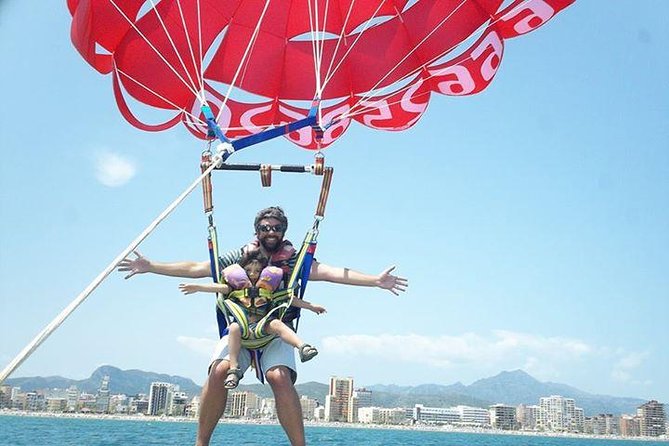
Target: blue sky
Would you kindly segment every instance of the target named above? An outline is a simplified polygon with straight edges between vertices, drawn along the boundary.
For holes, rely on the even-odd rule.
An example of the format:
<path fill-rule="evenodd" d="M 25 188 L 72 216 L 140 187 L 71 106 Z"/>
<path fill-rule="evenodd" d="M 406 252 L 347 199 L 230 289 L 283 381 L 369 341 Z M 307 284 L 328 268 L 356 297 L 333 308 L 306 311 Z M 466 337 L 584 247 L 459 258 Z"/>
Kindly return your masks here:
<path fill-rule="evenodd" d="M 319 283 L 310 284 L 309 299 L 327 307 L 326 316 L 305 315 L 301 323 L 300 335 L 320 348 L 321 354 L 312 362 L 299 366 L 299 381 L 325 381 L 331 375 L 354 376 L 357 385 L 472 382 L 504 370 L 523 369 L 540 380 L 566 383 L 590 392 L 669 401 L 669 323 L 669 62 L 665 56 L 669 42 L 669 4 L 663 0 L 619 1 L 606 8 L 602 2 L 579 1 L 542 29 L 507 43 L 502 67 L 490 87 L 478 96 L 460 98 L 434 97 L 425 116 L 410 131 L 387 133 L 352 125 L 343 139 L 326 151 L 327 162 L 335 167 L 334 184 L 318 250 L 321 262 L 375 273 L 394 263 L 410 281 L 410 290 L 399 298 L 377 289 L 362 289 Z M 0 4 L 1 107 L 0 226 L 0 363 L 3 367 L 196 177 L 202 144 L 181 127 L 161 133 L 143 133 L 126 123 L 114 105 L 110 78 L 99 75 L 81 59 L 69 42 L 70 17 L 63 1 L 50 7 L 34 0 Z M 216 332 L 211 295 L 181 296 L 177 279 L 144 275 L 126 281 L 115 272 L 13 375 L 56 375 L 82 379 L 101 364 L 188 376 L 202 385 Z M 299 241 L 311 222 L 319 183 L 314 177 L 275 176 L 272 190 L 261 189 L 256 175 L 219 173 L 214 178 L 215 204 L 222 249 L 238 246 L 252 236 L 251 220 L 257 209 L 279 203 L 290 216 L 289 238 Z M 139 247 L 146 256 L 160 260 L 206 259 L 206 222 L 201 211 L 201 193 L 197 191 Z M 237 162 L 312 163 L 312 155 L 280 139 L 235 155 Z"/>

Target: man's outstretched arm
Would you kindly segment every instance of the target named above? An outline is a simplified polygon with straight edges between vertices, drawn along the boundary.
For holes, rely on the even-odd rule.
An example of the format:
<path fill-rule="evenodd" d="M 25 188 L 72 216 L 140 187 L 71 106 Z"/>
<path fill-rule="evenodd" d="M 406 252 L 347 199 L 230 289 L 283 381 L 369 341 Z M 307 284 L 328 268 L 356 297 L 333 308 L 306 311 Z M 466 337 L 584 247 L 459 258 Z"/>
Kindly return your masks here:
<path fill-rule="evenodd" d="M 133 251 L 136 259 L 127 258 L 121 261 L 118 266 L 118 271 L 123 272 L 130 272 L 124 277 L 127 279 L 137 274 L 150 273 L 176 277 L 191 278 L 202 278 L 211 276 L 210 263 L 206 261 L 202 262 L 196 262 L 190 261 L 163 263 L 152 261 L 143 256 L 137 251 Z"/>
<path fill-rule="evenodd" d="M 311 269 L 310 280 L 321 281 L 358 286 L 377 287 L 388 290 L 396 295 L 406 290 L 408 283 L 406 278 L 396 276 L 390 273 L 396 268 L 393 265 L 377 275 L 371 275 L 346 268 L 329 266 L 318 262 L 314 262 Z"/>

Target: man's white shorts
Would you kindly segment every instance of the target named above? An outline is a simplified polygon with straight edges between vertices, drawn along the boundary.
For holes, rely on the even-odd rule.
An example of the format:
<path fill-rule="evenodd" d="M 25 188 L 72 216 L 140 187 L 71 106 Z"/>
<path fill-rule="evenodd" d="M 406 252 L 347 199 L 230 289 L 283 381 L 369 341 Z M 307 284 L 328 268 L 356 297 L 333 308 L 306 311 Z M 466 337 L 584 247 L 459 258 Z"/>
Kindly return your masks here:
<path fill-rule="evenodd" d="M 295 382 L 297 375 L 294 348 L 279 338 L 275 338 L 265 347 L 259 350 L 259 368 L 266 377 L 267 371 L 278 366 L 285 366 L 291 371 L 292 381 Z M 228 341 L 228 336 L 225 336 L 218 341 L 210 362 L 210 368 L 216 361 L 223 360 L 229 360 Z M 252 353 L 247 349 L 241 348 L 239 356 L 239 367 L 245 374 L 251 363 L 251 357 Z"/>

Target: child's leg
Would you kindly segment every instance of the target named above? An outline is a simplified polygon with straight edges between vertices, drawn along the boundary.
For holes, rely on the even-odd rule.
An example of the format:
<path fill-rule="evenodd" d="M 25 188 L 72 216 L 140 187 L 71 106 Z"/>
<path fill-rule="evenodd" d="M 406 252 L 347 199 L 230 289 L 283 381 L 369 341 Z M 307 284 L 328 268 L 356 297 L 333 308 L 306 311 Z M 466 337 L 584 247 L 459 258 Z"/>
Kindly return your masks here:
<path fill-rule="evenodd" d="M 238 360 L 241 347 L 241 330 L 240 325 L 236 322 L 230 323 L 228 328 L 229 332 L 228 339 L 228 346 L 229 354 L 230 368 L 239 368 Z"/>
<path fill-rule="evenodd" d="M 278 319 L 274 319 L 269 322 L 265 328 L 266 332 L 273 335 L 277 335 L 285 342 L 293 347 L 298 348 L 303 345 L 303 341 L 298 337 L 296 333 L 285 324 Z"/>
<path fill-rule="evenodd" d="M 233 389 L 237 387 L 242 376 L 238 361 L 241 347 L 241 328 L 237 322 L 231 322 L 228 328 L 229 332 L 228 337 L 228 346 L 230 367 L 224 385 L 228 389 Z"/>
<path fill-rule="evenodd" d="M 283 341 L 296 348 L 297 348 L 300 356 L 301 362 L 307 362 L 318 354 L 318 350 L 309 344 L 304 343 L 296 334 L 296 333 L 285 324 L 278 319 L 274 319 L 269 322 L 265 328 L 265 331 L 271 334 L 278 335 Z"/>

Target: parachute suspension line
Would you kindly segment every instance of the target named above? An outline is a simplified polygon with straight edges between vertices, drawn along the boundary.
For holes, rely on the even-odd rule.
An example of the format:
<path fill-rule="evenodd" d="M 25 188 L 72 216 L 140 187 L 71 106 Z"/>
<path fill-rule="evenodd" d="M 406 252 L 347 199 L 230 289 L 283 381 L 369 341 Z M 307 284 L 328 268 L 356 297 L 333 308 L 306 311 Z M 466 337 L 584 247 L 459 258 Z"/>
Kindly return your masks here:
<path fill-rule="evenodd" d="M 158 225 L 170 215 L 201 182 L 203 178 L 210 174 L 217 166 L 220 162 L 221 158 L 217 153 L 212 159 L 212 164 L 194 181 L 150 224 L 141 232 L 139 236 L 128 245 L 72 302 L 35 337 L 0 373 L 0 384 L 39 347 L 65 320 L 100 284 L 106 277 L 110 275 L 121 261 L 129 256 L 139 245 L 144 240 L 153 232 Z"/>
<path fill-rule="evenodd" d="M 389 75 L 394 71 L 408 58 L 433 34 L 451 18 L 468 0 L 462 0 L 458 6 L 435 27 L 419 42 L 415 45 L 413 49 L 406 54 L 396 65 L 389 70 L 387 74 L 382 77 L 373 87 L 360 97 L 360 99 L 349 109 L 349 113 L 353 112 L 353 110 L 360 106 L 361 103 L 371 96 L 371 92 L 378 88 Z"/>
<path fill-rule="evenodd" d="M 340 33 L 333 53 L 327 70 L 324 78 L 323 89 L 329 81 L 330 72 L 331 72 L 336 55 L 338 51 L 344 35 L 346 31 L 352 10 L 356 0 L 352 0 L 350 4 Z"/>
<path fill-rule="evenodd" d="M 376 104 L 382 102 L 382 99 L 377 101 L 370 102 L 364 101 L 359 101 L 360 106 L 357 111 L 353 112 L 353 108 L 346 112 L 336 118 L 338 120 L 354 117 L 365 113 L 376 108 Z M 434 57 L 430 60 L 426 62 L 423 66 L 430 64 L 437 60 L 456 48 L 460 44 L 458 43 L 445 50 L 442 54 Z M 498 18 L 483 26 L 484 29 L 487 29 L 504 19 L 505 15 Z M 458 63 L 452 66 L 459 66 L 465 62 L 473 60 L 473 56 L 471 54 L 469 57 L 464 58 Z M 398 89 L 394 93 L 398 93 L 412 88 L 412 84 Z M 428 80 L 440 73 L 435 73 L 425 76 L 422 80 Z M 400 103 L 403 100 L 398 100 L 386 103 L 388 106 Z M 522 0 L 526 3 L 533 0 Z M 420 95 L 419 96 L 430 94 L 427 92 Z M 403 79 L 406 79 L 410 76 L 408 76 Z M 386 87 L 380 90 L 386 89 Z M 523 3 L 518 4 L 522 5 Z"/>
<path fill-rule="evenodd" d="M 317 31 L 318 33 L 320 29 L 320 45 L 318 45 L 318 54 L 317 71 L 318 87 L 317 91 L 318 95 L 318 98 L 322 97 L 323 89 L 322 81 L 325 77 L 321 73 L 324 49 L 325 45 L 325 35 L 327 27 L 327 21 L 329 10 L 330 0 L 326 0 L 325 4 L 324 17 L 322 28 L 318 25 L 318 20 L 319 16 L 318 11 L 318 7 L 316 7 Z M 322 118 L 322 114 L 319 108 L 319 123 Z"/>
<path fill-rule="evenodd" d="M 199 64 L 196 60 L 192 44 L 190 37 L 189 39 L 190 34 L 186 23 L 181 4 L 181 0 L 177 0 L 177 4 L 182 24 L 189 50 L 191 58 L 192 63 L 194 68 L 199 75 L 196 80 L 201 94 L 204 99 L 204 86 L 202 68 L 202 63 L 201 58 Z M 199 0 L 197 1 L 198 7 L 198 14 L 199 12 Z M 198 18 L 199 20 L 199 13 Z"/>
<path fill-rule="evenodd" d="M 334 69 L 326 78 L 323 85 L 327 85 L 331 79 L 341 66 L 348 55 L 364 33 L 369 27 L 372 21 L 376 18 L 379 11 L 383 5 L 385 0 L 381 0 L 374 13 L 367 21 L 362 29 L 356 38 L 346 52 L 339 61 Z"/>
<path fill-rule="evenodd" d="M 158 93 L 152 89 L 123 71 L 119 69 L 116 65 L 113 59 L 114 69 L 119 75 L 122 75 L 155 96 L 169 104 L 176 109 L 189 116 L 203 125 L 206 125 L 206 122 L 199 117 L 184 109 Z"/>
<path fill-rule="evenodd" d="M 318 43 L 319 34 L 318 21 L 318 9 L 317 4 L 318 0 L 315 0 L 312 7 L 312 0 L 307 0 L 310 22 L 310 27 L 312 51 L 314 62 L 314 67 L 316 90 L 316 96 L 320 98 L 321 94 L 320 65 L 320 56 L 319 51 L 320 47 Z"/>
<path fill-rule="evenodd" d="M 157 18 L 160 23 L 163 30 L 171 45 L 171 46 L 181 65 L 181 67 L 184 71 L 190 82 L 193 90 L 201 91 L 202 87 L 201 85 L 196 85 L 195 81 L 193 80 L 189 71 L 186 66 L 184 61 L 179 51 L 177 50 L 176 45 L 163 20 L 155 5 L 154 0 L 150 0 L 151 5 L 154 12 Z M 186 32 L 186 39 L 188 42 L 190 48 L 190 40 L 186 29 L 183 30 Z M 177 0 L 177 2 L 180 12 L 181 12 L 180 2 Z M 200 104 L 204 98 L 197 96 L 200 100 Z M 195 65 L 193 60 L 194 68 L 198 68 Z M 183 14 L 182 16 L 182 23 L 183 21 Z M 192 48 L 191 53 L 192 55 Z"/>
<path fill-rule="evenodd" d="M 200 0 L 197 0 L 196 4 L 197 6 L 197 14 L 198 36 L 198 50 L 199 68 L 199 72 L 201 76 L 201 80 L 200 80 L 202 88 L 201 93 L 203 98 L 206 98 L 203 79 L 204 75 L 203 72 L 204 58 L 202 40 L 202 26 L 201 15 Z"/>
<path fill-rule="evenodd" d="M 319 71 L 319 80 L 321 75 L 320 73 L 322 66 L 322 61 L 325 45 L 325 35 L 327 27 L 327 21 L 329 10 L 330 0 L 326 0 L 326 1 L 323 26 L 322 31 L 322 35 L 320 48 Z M 322 97 L 323 88 L 321 85 L 321 90 L 319 93 L 319 97 Z M 325 78 L 323 75 L 323 80 Z"/>
<path fill-rule="evenodd" d="M 270 0 L 266 0 L 264 8 L 248 44 L 243 55 L 239 65 L 224 97 L 223 103 L 221 105 L 218 113 L 216 117 L 216 121 L 218 121 L 226 105 L 231 93 L 233 88 L 242 69 L 253 46 L 259 32 L 262 23 L 268 8 Z"/>
<path fill-rule="evenodd" d="M 166 59 L 161 53 L 139 29 L 135 24 L 123 11 L 116 3 L 114 0 L 108 0 L 117 10 L 144 41 L 156 54 L 175 75 L 193 94 L 202 104 L 204 101 L 204 97 L 190 85 Z"/>

